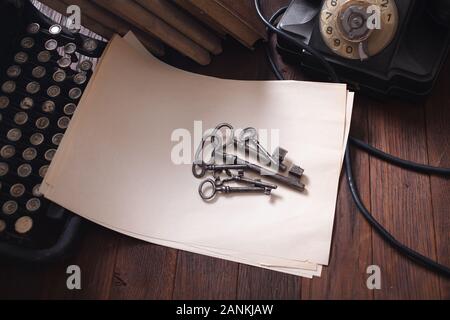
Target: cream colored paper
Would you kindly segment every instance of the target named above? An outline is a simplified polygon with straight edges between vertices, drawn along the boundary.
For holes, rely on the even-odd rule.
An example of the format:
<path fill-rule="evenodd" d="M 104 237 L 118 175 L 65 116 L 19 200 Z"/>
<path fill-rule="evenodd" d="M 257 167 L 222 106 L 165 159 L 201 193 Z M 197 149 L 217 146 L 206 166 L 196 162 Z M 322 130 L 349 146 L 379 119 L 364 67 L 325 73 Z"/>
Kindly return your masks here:
<path fill-rule="evenodd" d="M 114 38 L 90 88 L 86 92 L 75 117 L 45 180 L 43 191 L 48 198 L 91 220 L 149 238 L 238 252 L 250 252 L 256 255 L 326 264 L 328 260 L 338 178 L 342 161 L 347 93 L 344 86 L 297 82 L 246 82 L 222 80 L 194 75 L 174 69 L 136 52 L 121 39 Z M 211 128 L 220 122 L 227 121 L 241 127 L 251 125 L 256 127 L 281 129 L 282 145 L 290 150 L 290 156 L 307 169 L 308 179 L 308 194 L 303 195 L 281 187 L 276 192 L 282 199 L 273 201 L 256 196 L 252 197 L 219 198 L 215 205 L 203 203 L 196 192 L 199 181 L 192 177 L 189 165 L 175 166 L 170 161 L 171 144 L 170 137 L 175 128 L 192 129 L 193 120 L 202 120 Z"/>

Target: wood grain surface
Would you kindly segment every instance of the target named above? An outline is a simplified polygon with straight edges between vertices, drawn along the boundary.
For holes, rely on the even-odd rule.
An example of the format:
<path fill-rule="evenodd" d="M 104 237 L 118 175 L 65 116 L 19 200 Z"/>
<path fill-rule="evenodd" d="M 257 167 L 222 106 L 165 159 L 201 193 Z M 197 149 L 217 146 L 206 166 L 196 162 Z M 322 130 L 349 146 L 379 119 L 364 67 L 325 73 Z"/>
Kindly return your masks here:
<path fill-rule="evenodd" d="M 322 278 L 309 280 L 154 245 L 126 237 L 90 223 L 86 223 L 74 255 L 53 264 L 36 267 L 0 262 L 0 298 L 25 298 L 48 299 L 76 298 L 81 299 L 340 299 L 450 299 L 450 282 L 427 271 L 401 256 L 391 248 L 371 229 L 353 204 L 343 172 L 339 191 L 330 266 L 324 269 Z M 354 173 L 364 202 L 380 222 L 400 240 L 424 254 L 450 266 L 449 234 L 450 226 L 450 179 L 414 174 L 387 164 L 358 151 L 353 151 Z M 450 59 L 445 66 L 435 89 L 426 102 L 410 103 L 394 100 L 382 102 L 361 96 L 356 97 L 351 134 L 383 150 L 408 159 L 433 165 L 450 167 Z M 234 79 L 274 79 L 265 58 L 261 44 L 252 52 L 233 41 L 224 41 L 224 52 L 215 58 L 208 67 L 201 67 L 173 53 L 168 54 L 167 59 L 176 66 L 199 73 Z M 82 268 L 82 291 L 70 291 L 66 289 L 66 267 L 73 264 Z M 382 290 L 368 290 L 366 284 L 368 265 L 379 264 L 382 274 Z M 286 66 L 277 58 L 286 77 L 293 79 L 304 78 L 294 66 Z M 264 5 L 267 16 L 287 0 L 266 0 Z"/>

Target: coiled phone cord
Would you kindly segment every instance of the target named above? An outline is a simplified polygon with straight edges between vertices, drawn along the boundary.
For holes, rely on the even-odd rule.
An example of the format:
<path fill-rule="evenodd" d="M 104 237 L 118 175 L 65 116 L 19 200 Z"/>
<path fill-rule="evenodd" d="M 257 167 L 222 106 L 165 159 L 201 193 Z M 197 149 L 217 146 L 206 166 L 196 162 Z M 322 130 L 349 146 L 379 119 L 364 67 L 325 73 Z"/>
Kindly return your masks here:
<path fill-rule="evenodd" d="M 350 151 L 349 145 L 345 152 L 345 165 L 347 180 L 352 197 L 358 209 L 364 217 L 380 236 L 399 252 L 406 257 L 428 269 L 438 273 L 446 277 L 450 277 L 450 268 L 439 263 L 413 250 L 400 242 L 379 223 L 365 206 L 361 199 L 357 185 L 353 175 Z M 278 17 L 286 11 L 287 7 L 280 8 L 268 21 L 263 15 L 261 9 L 260 0 L 254 0 L 256 9 L 259 16 L 269 30 L 284 38 L 301 49 L 311 54 L 317 59 L 328 72 L 333 82 L 340 83 L 339 78 L 334 69 L 319 52 L 287 33 L 275 27 L 274 24 Z M 398 158 L 375 148 L 356 138 L 350 137 L 349 139 L 350 143 L 374 156 L 397 166 L 407 169 L 422 173 L 439 175 L 450 176 L 450 168 L 441 168 L 424 165 Z M 279 80 L 285 80 L 272 57 L 269 45 L 265 48 L 267 56 L 274 73 Z"/>

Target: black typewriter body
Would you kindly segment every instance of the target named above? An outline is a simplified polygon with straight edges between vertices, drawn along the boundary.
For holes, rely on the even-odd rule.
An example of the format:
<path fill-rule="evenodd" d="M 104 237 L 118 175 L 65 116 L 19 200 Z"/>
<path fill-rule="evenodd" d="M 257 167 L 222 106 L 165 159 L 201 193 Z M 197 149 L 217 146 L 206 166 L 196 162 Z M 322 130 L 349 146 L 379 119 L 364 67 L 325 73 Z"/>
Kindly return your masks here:
<path fill-rule="evenodd" d="M 93 59 L 99 57 L 107 43 L 71 31 L 55 23 L 41 13 L 28 1 L 0 0 L 0 190 L 0 259 L 12 259 L 30 262 L 42 262 L 51 260 L 66 252 L 78 232 L 81 220 L 70 212 L 45 199 L 39 191 L 39 187 L 55 154 L 67 127 L 92 73 Z"/>
<path fill-rule="evenodd" d="M 326 60 L 332 64 L 342 81 L 348 83 L 354 90 L 378 97 L 394 96 L 411 99 L 423 97 L 429 94 L 434 84 L 448 53 L 450 41 L 450 0 L 433 0 L 429 1 L 415 0 L 293 0 L 277 27 L 303 41 L 323 55 Z M 301 66 L 308 72 L 323 80 L 325 74 L 320 65 L 310 54 L 303 52 L 284 39 L 279 39 L 277 49 L 288 63 L 298 63 L 300 55 Z M 375 25 L 377 21 L 381 23 L 377 26 L 371 27 L 370 23 Z M 377 14 L 378 20 L 373 19 L 373 14 Z"/>

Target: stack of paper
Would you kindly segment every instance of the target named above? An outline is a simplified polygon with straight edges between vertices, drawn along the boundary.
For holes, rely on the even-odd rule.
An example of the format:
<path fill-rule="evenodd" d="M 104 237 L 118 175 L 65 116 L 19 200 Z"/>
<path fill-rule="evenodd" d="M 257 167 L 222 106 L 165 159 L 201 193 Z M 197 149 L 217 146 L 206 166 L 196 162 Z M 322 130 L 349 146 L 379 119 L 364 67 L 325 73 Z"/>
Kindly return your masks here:
<path fill-rule="evenodd" d="M 225 80 L 188 73 L 164 64 L 147 53 L 131 34 L 124 38 L 113 37 L 85 93 L 41 188 L 47 198 L 92 221 L 127 235 L 157 244 L 305 277 L 320 276 L 323 265 L 328 264 L 339 178 L 350 124 L 353 96 L 344 85 L 294 81 L 243 81 Z M 202 201 L 197 192 L 200 181 L 193 177 L 190 164 L 178 164 L 173 162 L 173 153 L 179 143 L 174 132 L 193 133 L 195 121 L 202 121 L 203 130 L 214 128 L 218 123 L 228 122 L 239 128 L 251 127 L 278 130 L 280 145 L 289 151 L 288 157 L 305 169 L 306 192 L 301 193 L 281 185 L 274 191 L 272 196 L 255 195 L 223 197 L 219 195 L 212 204 Z M 197 144 L 191 140 L 187 142 L 193 157 Z"/>

